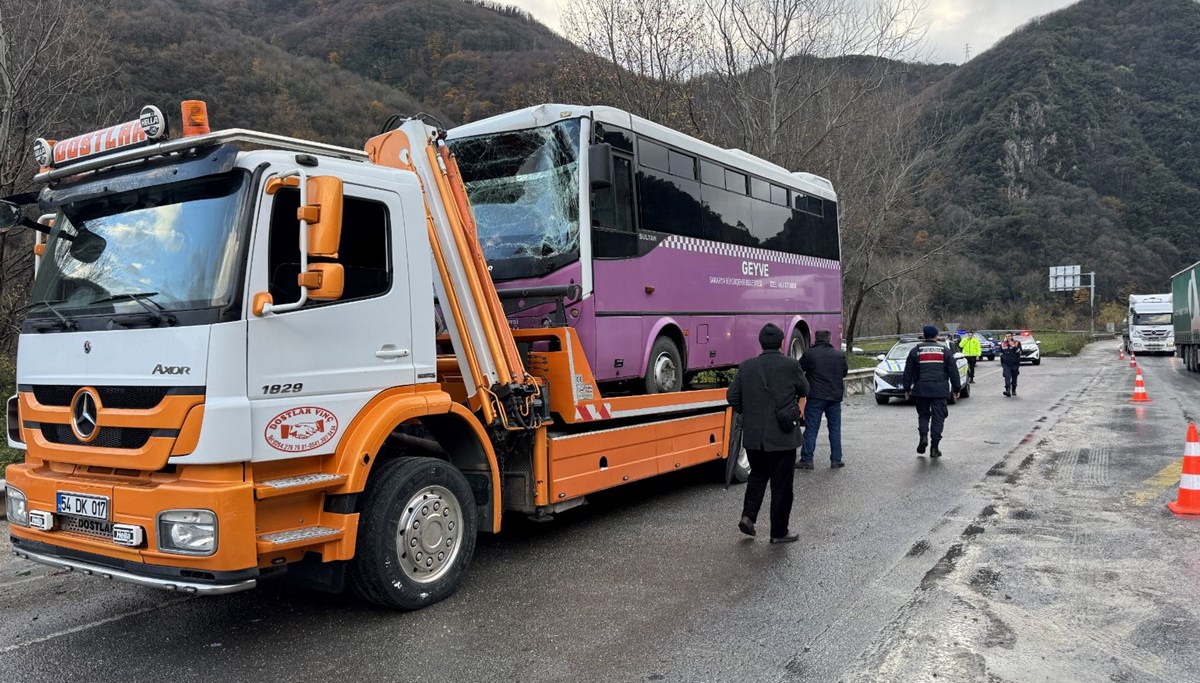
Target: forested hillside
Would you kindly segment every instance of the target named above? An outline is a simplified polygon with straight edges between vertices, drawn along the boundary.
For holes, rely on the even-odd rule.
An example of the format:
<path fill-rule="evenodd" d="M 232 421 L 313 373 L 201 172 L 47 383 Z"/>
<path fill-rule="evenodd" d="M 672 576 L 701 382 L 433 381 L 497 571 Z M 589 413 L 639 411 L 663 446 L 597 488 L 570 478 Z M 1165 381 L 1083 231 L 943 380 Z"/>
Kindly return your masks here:
<path fill-rule="evenodd" d="M 969 254 L 983 274 L 964 272 L 946 282 L 938 296 L 948 311 L 983 310 L 991 299 L 1035 300 L 1044 297 L 1047 266 L 1077 264 L 1097 272 L 1098 293 L 1107 300 L 1130 292 L 1166 291 L 1170 274 L 1200 259 L 1200 5 L 1193 0 L 1083 0 L 1077 4 L 1029 23 L 954 72 L 924 95 L 932 105 L 940 103 L 943 120 L 955 124 L 946 155 L 954 167 L 952 192 L 973 205 L 985 222 L 986 240 Z"/>
<path fill-rule="evenodd" d="M 908 318 L 973 320 L 981 326 L 1037 324 L 1087 313 L 1045 290 L 1046 267 L 1076 263 L 1096 272 L 1100 302 L 1117 300 L 1131 291 L 1163 291 L 1171 273 L 1200 258 L 1200 7 L 1196 0 L 1087 0 L 1031 22 L 963 66 L 903 63 L 908 51 L 828 36 L 760 55 L 747 48 L 763 34 L 744 17 L 723 27 L 702 25 L 699 0 L 564 0 L 580 19 L 570 36 L 591 54 L 519 11 L 481 0 L 0 0 L 6 11 L 6 49 L 10 56 L 34 55 L 37 35 L 72 32 L 63 69 L 41 62 L 42 77 L 26 80 L 25 92 L 5 91 L 8 114 L 26 122 L 26 127 L 8 127 L 0 161 L 0 187 L 20 190 L 30 176 L 29 141 L 36 135 L 62 136 L 86 126 L 128 118 L 144 103 L 157 103 L 175 117 L 180 98 L 205 98 L 215 125 L 251 127 L 358 147 L 392 114 L 430 113 L 448 126 L 549 99 L 610 103 L 695 133 L 719 145 L 745 148 L 781 164 L 833 178 L 841 195 L 847 310 L 862 308 L 860 335 L 910 325 Z M 0 290 L 0 318 L 22 309 L 27 263 L 0 248 L 12 287 Z"/>

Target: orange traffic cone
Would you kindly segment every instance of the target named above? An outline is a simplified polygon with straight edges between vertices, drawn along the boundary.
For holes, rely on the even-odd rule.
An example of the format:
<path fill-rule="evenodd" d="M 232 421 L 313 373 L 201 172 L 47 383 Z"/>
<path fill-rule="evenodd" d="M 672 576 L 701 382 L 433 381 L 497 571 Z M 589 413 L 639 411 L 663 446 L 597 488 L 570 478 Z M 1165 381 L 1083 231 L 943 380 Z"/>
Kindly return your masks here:
<path fill-rule="evenodd" d="M 1182 466 L 1182 472 L 1177 501 L 1168 503 L 1169 509 L 1177 515 L 1200 515 L 1200 436 L 1194 423 L 1189 423 L 1187 437 Z"/>
<path fill-rule="evenodd" d="M 1131 368 L 1135 368 L 1137 367 L 1136 358 L 1136 354 L 1132 351 L 1131 350 L 1130 359 L 1130 366 Z"/>
<path fill-rule="evenodd" d="M 1148 396 L 1145 388 L 1143 376 L 1140 368 L 1138 368 L 1135 381 L 1134 395 L 1131 400 L 1135 402 L 1150 402 L 1151 400 Z"/>
<path fill-rule="evenodd" d="M 1124 358 L 1123 347 L 1119 349 L 1119 356 L 1118 360 L 1123 362 Z"/>

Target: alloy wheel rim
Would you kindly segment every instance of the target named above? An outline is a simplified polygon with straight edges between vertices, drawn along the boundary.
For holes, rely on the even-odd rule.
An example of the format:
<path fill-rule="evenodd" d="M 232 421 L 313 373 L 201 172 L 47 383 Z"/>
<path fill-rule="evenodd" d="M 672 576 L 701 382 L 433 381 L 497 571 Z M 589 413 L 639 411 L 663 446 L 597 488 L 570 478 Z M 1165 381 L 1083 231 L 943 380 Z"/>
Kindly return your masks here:
<path fill-rule="evenodd" d="M 676 387 L 678 375 L 678 370 L 674 361 L 668 353 L 663 352 L 656 358 L 654 366 L 654 378 L 657 389 L 661 392 L 673 391 Z"/>
<path fill-rule="evenodd" d="M 419 583 L 428 583 L 438 580 L 453 566 L 462 544 L 463 534 L 461 507 L 455 495 L 443 486 L 431 485 L 417 492 L 405 506 L 396 532 L 397 553 L 400 567 L 408 578 Z"/>

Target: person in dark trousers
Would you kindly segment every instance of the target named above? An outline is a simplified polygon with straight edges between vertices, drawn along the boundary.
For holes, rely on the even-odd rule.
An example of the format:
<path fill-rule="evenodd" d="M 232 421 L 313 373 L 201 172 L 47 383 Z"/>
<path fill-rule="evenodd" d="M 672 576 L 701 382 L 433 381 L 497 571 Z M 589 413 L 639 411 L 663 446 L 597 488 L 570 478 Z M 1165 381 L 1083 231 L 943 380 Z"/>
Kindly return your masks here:
<path fill-rule="evenodd" d="M 780 351 L 785 335 L 777 325 L 767 323 L 758 334 L 762 354 L 742 362 L 727 394 L 728 402 L 742 417 L 742 442 L 747 451 L 751 468 L 739 528 L 744 534 L 756 536 L 755 525 L 768 483 L 771 488 L 770 523 L 770 543 L 786 543 L 798 540 L 798 534 L 789 531 L 789 519 L 792 506 L 795 456 L 799 444 L 803 405 L 809 387 L 798 362 Z"/>
<path fill-rule="evenodd" d="M 903 381 L 906 399 L 911 395 L 915 400 L 918 416 L 919 442 L 917 448 L 918 453 L 924 453 L 931 440 L 930 458 L 941 457 L 939 446 L 943 431 L 944 421 L 948 413 L 947 404 L 950 389 L 956 397 L 961 389 L 961 383 L 954 357 L 949 348 L 937 341 L 937 329 L 933 326 L 925 326 L 923 330 L 924 340 L 912 348 L 906 360 Z"/>
<path fill-rule="evenodd" d="M 841 405 L 844 395 L 844 378 L 848 373 L 848 364 L 844 353 L 831 346 L 831 330 L 823 329 L 815 332 L 815 344 L 803 354 L 800 364 L 809 384 L 809 389 L 805 412 L 805 428 L 803 445 L 797 469 L 813 469 L 813 461 L 822 415 L 827 419 L 829 434 L 831 468 L 840 468 L 844 466 L 841 442 Z"/>
<path fill-rule="evenodd" d="M 1005 382 L 1004 397 L 1016 396 L 1017 381 L 1020 371 L 1020 366 L 1022 354 L 1022 345 L 1014 336 L 1012 332 L 1007 332 L 1000 346 L 1001 363 Z"/>
<path fill-rule="evenodd" d="M 968 362 L 968 383 L 975 383 L 975 373 L 976 365 L 982 355 L 982 345 L 978 336 L 976 336 L 973 330 L 968 330 L 965 338 L 961 341 L 960 348 L 965 357 Z"/>

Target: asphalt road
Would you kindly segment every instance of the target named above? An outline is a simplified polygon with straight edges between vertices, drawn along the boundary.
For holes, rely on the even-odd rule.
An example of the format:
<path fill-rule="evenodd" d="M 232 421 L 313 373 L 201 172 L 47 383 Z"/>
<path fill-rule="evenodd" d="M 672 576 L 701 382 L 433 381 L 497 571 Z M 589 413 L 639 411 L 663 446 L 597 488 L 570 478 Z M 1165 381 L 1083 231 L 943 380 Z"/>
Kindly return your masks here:
<path fill-rule="evenodd" d="M 802 541 L 779 547 L 741 536 L 735 529 L 744 488 L 722 489 L 705 469 L 624 487 L 543 525 L 514 519 L 498 537 L 483 537 L 465 583 L 452 598 L 418 613 L 390 613 L 338 596 L 299 591 L 278 583 L 232 597 L 192 598 L 52 571 L 13 558 L 0 542 L 0 681 L 285 680 L 604 681 L 1049 680 L 1200 680 L 1200 581 L 1199 521 L 1175 519 L 1164 506 L 1174 493 L 1187 416 L 1200 385 L 1171 358 L 1142 359 L 1152 404 L 1129 404 L 1133 372 L 1115 360 L 1115 342 L 1090 345 L 1078 359 L 1050 359 L 1022 371 L 1019 398 L 1004 398 L 998 362 L 980 364 L 971 397 L 952 407 L 940 462 L 915 455 L 916 413 L 910 405 L 877 406 L 869 395 L 849 398 L 843 415 L 847 468 L 829 470 L 827 443 L 817 451 L 817 470 L 797 472 L 794 526 Z"/>

